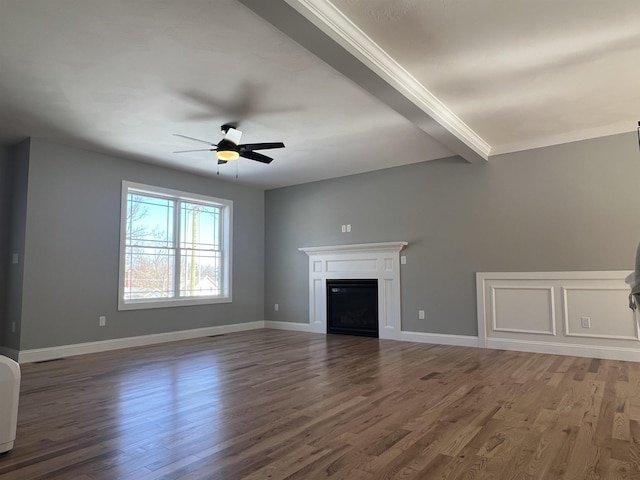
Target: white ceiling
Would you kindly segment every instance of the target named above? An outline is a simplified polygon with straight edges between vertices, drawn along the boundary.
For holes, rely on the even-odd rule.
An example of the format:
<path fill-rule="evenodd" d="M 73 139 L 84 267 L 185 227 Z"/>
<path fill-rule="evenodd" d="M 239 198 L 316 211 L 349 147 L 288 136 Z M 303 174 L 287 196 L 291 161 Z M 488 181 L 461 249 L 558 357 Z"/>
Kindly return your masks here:
<path fill-rule="evenodd" d="M 237 164 L 221 166 L 220 177 L 267 188 L 307 182 L 459 154 L 470 161 L 483 161 L 495 154 L 634 130 L 640 104 L 640 11 L 631 0 L 545 0 L 393 0 L 195 0 L 0 0 L 0 143 L 11 144 L 31 135 L 211 176 L 217 174 L 213 153 L 175 155 L 172 151 L 201 147 L 172 135 L 178 133 L 219 142 L 221 123 L 239 120 L 244 142 L 283 141 L 287 148 L 263 152 L 276 158 L 269 166 L 243 159 Z"/>

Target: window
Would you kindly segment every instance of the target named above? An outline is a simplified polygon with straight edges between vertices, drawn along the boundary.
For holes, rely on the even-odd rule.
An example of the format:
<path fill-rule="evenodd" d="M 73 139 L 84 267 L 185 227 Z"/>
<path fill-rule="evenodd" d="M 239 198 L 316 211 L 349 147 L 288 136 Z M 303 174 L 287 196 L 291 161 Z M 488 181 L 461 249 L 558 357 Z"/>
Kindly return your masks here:
<path fill-rule="evenodd" d="M 119 289 L 119 310 L 227 302 L 231 302 L 231 241 L 232 205 L 231 201 L 133 183 L 124 181 L 122 195 Z"/>

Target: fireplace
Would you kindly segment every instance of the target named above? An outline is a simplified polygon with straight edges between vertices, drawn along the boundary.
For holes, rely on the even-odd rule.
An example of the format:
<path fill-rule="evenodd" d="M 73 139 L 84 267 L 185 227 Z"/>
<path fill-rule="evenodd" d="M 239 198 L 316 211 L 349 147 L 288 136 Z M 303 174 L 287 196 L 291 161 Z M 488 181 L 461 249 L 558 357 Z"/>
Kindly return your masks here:
<path fill-rule="evenodd" d="M 327 303 L 327 333 L 355 335 L 378 337 L 378 279 L 326 279 Z"/>
<path fill-rule="evenodd" d="M 330 246 L 303 247 L 299 249 L 309 255 L 309 331 L 317 333 L 328 333 L 327 318 L 327 294 L 326 281 L 330 279 L 369 279 L 377 281 L 378 288 L 377 297 L 378 327 L 378 337 L 385 339 L 401 339 L 400 267 L 400 250 L 408 244 L 404 241 L 392 242 Z"/>

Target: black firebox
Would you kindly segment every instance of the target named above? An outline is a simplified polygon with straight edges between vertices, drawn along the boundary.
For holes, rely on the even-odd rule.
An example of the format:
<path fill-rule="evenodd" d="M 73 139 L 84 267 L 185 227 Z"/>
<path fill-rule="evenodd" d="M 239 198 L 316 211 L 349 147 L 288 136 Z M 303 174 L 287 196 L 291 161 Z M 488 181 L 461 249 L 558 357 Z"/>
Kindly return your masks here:
<path fill-rule="evenodd" d="M 344 334 L 378 337 L 378 279 L 328 279 L 326 283 L 327 291 L 327 333 Z"/>

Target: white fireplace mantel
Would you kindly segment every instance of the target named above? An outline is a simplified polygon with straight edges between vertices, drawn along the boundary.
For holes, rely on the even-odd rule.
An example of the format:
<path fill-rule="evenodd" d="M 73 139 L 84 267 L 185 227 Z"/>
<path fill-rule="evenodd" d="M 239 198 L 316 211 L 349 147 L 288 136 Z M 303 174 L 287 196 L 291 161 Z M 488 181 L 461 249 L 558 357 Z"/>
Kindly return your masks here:
<path fill-rule="evenodd" d="M 318 333 L 327 333 L 326 292 L 326 279 L 378 279 L 378 309 L 379 337 L 386 339 L 400 339 L 401 329 L 400 278 L 400 250 L 409 243 L 407 241 L 308 247 L 298 248 L 309 256 L 309 317 L 310 331 Z"/>

